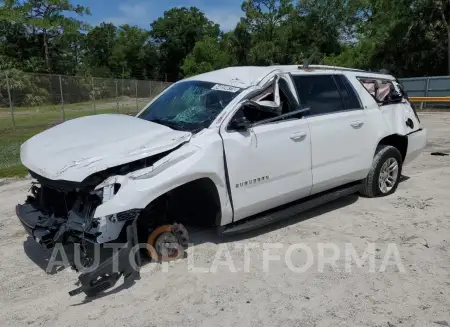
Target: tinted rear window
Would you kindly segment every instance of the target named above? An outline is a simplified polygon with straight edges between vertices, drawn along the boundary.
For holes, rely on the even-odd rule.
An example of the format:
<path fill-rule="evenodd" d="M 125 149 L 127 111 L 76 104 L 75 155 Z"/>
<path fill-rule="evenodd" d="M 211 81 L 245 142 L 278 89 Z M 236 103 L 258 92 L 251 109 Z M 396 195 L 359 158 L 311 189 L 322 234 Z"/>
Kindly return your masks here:
<path fill-rule="evenodd" d="M 310 108 L 308 115 L 318 115 L 331 113 L 344 110 L 344 108 L 339 91 L 332 75 L 294 75 L 293 79 L 297 89 L 302 107 L 305 108 Z"/>
<path fill-rule="evenodd" d="M 341 94 L 345 109 L 361 109 L 361 105 L 355 92 L 352 86 L 345 76 L 341 75 L 335 75 L 335 80 Z"/>

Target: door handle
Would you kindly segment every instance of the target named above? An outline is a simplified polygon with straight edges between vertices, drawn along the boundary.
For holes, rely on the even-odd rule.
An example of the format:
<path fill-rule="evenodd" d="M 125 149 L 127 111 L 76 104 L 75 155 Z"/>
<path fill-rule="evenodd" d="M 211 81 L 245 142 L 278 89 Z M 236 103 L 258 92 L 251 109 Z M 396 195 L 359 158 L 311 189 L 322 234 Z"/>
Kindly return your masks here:
<path fill-rule="evenodd" d="M 294 141 L 302 141 L 306 138 L 307 134 L 306 132 L 298 132 L 300 133 L 295 133 L 290 136 L 290 139 Z"/>
<path fill-rule="evenodd" d="M 360 121 L 354 121 L 356 122 L 352 122 L 351 125 L 353 128 L 359 128 L 363 126 L 364 124 L 364 122 Z"/>

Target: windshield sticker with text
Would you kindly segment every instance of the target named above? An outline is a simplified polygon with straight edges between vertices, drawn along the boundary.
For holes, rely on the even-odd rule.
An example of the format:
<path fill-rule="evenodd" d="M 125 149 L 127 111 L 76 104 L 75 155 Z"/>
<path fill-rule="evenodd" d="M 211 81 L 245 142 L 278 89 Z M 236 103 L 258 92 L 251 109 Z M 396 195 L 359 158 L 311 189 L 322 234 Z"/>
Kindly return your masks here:
<path fill-rule="evenodd" d="M 215 84 L 211 89 L 213 90 L 224 91 L 228 92 L 235 93 L 240 90 L 240 88 L 226 85 L 219 84 Z"/>

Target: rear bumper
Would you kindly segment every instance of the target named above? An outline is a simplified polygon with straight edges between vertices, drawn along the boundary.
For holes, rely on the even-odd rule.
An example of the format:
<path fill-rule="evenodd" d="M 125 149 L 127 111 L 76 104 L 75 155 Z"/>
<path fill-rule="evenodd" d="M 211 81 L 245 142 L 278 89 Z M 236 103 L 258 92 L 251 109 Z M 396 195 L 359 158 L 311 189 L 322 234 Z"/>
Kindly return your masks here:
<path fill-rule="evenodd" d="M 405 165 L 408 164 L 416 158 L 418 157 L 418 156 L 422 151 L 425 147 L 427 142 L 427 130 L 425 129 L 421 129 L 419 130 L 408 135 L 407 134 L 408 140 L 408 147 L 406 156 L 404 162 Z"/>

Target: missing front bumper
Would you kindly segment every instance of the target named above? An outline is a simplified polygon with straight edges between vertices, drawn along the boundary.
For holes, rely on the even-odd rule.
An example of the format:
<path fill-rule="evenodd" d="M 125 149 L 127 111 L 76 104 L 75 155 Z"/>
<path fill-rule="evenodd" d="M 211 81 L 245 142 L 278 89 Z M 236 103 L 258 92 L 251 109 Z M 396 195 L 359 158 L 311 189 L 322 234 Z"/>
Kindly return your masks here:
<path fill-rule="evenodd" d="M 79 278 L 80 287 L 69 292 L 70 297 L 84 292 L 89 297 L 94 296 L 114 286 L 118 279 L 122 276 L 124 276 L 124 285 L 131 285 L 136 280 L 140 279 L 140 269 L 141 263 L 138 245 L 138 240 L 136 222 L 135 220 L 132 224 L 128 225 L 126 230 L 127 234 L 127 243 L 113 255 L 101 263 L 95 271 L 87 273 L 82 273 Z"/>
<path fill-rule="evenodd" d="M 26 231 L 29 235 L 45 248 L 52 248 L 54 245 L 54 239 L 59 230 L 58 223 L 50 217 L 43 216 L 41 212 L 36 209 L 30 204 L 26 204 L 22 205 L 20 204 L 16 206 L 16 214 L 19 220 Z"/>
<path fill-rule="evenodd" d="M 99 264 L 97 268 L 91 272 L 81 273 L 78 279 L 80 286 L 76 289 L 69 292 L 70 297 L 84 292 L 87 296 L 91 297 L 113 286 L 121 276 L 124 276 L 124 283 L 128 284 L 140 278 L 139 270 L 141 265 L 140 256 L 137 246 L 138 242 L 136 219 L 126 227 L 126 234 L 127 238 L 126 242 L 119 250 Z M 61 242 L 65 232 L 68 231 L 65 223 L 57 219 L 45 215 L 30 204 L 16 205 L 16 213 L 22 225 L 29 235 L 45 248 L 53 248 L 57 242 Z"/>

